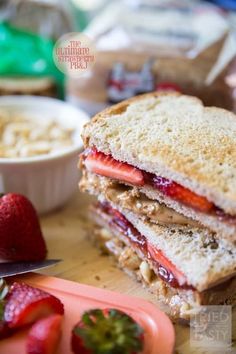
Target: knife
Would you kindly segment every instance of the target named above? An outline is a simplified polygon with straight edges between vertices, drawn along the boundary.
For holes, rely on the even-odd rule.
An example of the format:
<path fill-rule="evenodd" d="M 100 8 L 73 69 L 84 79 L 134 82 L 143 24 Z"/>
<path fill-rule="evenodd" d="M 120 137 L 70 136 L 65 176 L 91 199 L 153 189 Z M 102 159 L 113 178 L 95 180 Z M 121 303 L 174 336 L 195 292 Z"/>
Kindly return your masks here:
<path fill-rule="evenodd" d="M 62 260 L 59 259 L 48 259 L 50 260 L 36 261 L 16 262 L 12 262 L 0 263 L 0 277 L 15 276 L 13 275 L 21 274 L 29 272 L 38 270 L 44 268 L 49 267 L 58 263 Z"/>

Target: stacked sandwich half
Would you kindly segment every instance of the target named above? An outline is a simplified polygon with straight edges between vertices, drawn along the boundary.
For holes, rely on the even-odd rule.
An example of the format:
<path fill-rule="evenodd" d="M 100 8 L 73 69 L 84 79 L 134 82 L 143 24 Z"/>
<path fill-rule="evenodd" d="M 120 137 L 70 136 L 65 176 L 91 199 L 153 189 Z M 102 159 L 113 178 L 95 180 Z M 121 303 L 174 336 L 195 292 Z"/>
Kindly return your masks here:
<path fill-rule="evenodd" d="M 99 226 L 96 230 L 95 234 L 99 243 L 114 255 L 120 267 L 148 287 L 159 299 L 169 305 L 170 313 L 173 318 L 189 319 L 191 315 L 199 311 L 199 305 L 236 304 L 236 115 L 227 111 L 212 107 L 204 107 L 201 101 L 193 97 L 176 94 L 159 94 L 153 93 L 128 100 L 110 108 L 95 116 L 84 128 L 83 135 L 85 150 L 80 159 L 83 176 L 80 182 L 80 189 L 97 196 L 98 202 L 92 208 L 93 218 Z"/>

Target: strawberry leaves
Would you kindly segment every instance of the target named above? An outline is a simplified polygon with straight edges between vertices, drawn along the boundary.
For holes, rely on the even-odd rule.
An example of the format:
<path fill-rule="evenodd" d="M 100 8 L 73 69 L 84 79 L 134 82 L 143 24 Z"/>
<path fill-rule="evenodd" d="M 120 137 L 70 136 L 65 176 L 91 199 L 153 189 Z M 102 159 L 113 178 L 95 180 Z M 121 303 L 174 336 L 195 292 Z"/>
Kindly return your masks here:
<path fill-rule="evenodd" d="M 137 353 L 141 351 L 143 347 L 143 329 L 128 315 L 118 310 L 114 309 L 105 310 L 95 309 L 84 313 L 80 322 L 73 330 L 73 335 L 78 336 L 85 349 L 95 354 L 124 354 Z"/>

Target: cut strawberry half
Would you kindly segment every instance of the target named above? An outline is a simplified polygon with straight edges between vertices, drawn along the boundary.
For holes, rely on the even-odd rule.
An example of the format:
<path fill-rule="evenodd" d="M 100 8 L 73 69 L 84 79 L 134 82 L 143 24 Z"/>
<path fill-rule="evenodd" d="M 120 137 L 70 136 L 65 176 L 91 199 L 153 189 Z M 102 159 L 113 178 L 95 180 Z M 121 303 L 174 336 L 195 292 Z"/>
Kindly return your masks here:
<path fill-rule="evenodd" d="M 11 287 L 8 295 L 6 298 L 6 304 L 4 310 L 4 319 L 7 324 L 10 328 L 16 328 L 24 326 L 33 323 L 39 319 L 43 318 L 55 313 L 63 315 L 64 309 L 63 305 L 59 299 L 52 295 L 39 289 L 35 288 L 23 283 L 14 283 Z"/>
<path fill-rule="evenodd" d="M 140 186 L 144 185 L 144 177 L 142 172 L 137 168 L 130 165 L 126 163 L 115 160 L 111 155 L 107 155 L 94 149 L 92 149 L 85 159 L 85 165 L 87 170 L 99 175 L 123 181 L 133 185 L 137 185 Z"/>
<path fill-rule="evenodd" d="M 176 200 L 193 208 L 201 211 L 206 213 L 212 211 L 215 207 L 213 203 L 209 201 L 203 196 L 198 195 L 190 190 L 178 184 L 177 183 L 163 177 L 155 176 L 153 178 L 153 185 L 166 195 Z"/>
<path fill-rule="evenodd" d="M 152 259 L 153 259 L 159 264 L 171 273 L 172 273 L 174 277 L 177 281 L 178 283 L 181 287 L 187 284 L 188 283 L 187 280 L 186 276 L 179 270 L 176 267 L 163 253 L 163 252 L 152 245 L 148 244 L 148 251 Z"/>
<path fill-rule="evenodd" d="M 60 338 L 61 334 L 61 330 L 62 316 L 57 314 L 55 314 L 45 318 L 38 321 L 34 324 L 29 332 L 27 339 L 27 345 L 26 350 L 27 354 L 55 354 Z"/>

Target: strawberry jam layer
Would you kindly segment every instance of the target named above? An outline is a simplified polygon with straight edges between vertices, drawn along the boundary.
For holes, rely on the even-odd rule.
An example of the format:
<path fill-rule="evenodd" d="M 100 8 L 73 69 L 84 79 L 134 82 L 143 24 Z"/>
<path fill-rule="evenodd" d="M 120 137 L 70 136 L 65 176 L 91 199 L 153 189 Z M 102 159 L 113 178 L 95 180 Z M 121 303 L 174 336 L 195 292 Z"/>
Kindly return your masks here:
<path fill-rule="evenodd" d="M 222 221 L 234 224 L 236 223 L 236 217 L 227 214 L 213 203 L 209 201 L 203 196 L 197 194 L 175 182 L 171 180 L 139 169 L 131 165 L 114 159 L 111 155 L 107 155 L 94 149 L 88 149 L 84 152 L 82 157 L 84 161 L 84 164 L 87 170 L 99 175 L 122 181 L 135 186 L 139 186 L 150 185 L 166 196 L 189 207 L 204 213 L 215 216 Z"/>
<path fill-rule="evenodd" d="M 139 249 L 143 254 L 146 257 L 151 260 L 155 270 L 155 272 L 162 280 L 166 282 L 171 286 L 175 288 L 190 289 L 194 288 L 188 284 L 185 276 L 165 257 L 163 253 L 159 250 L 154 249 L 148 242 L 145 236 L 144 236 L 127 220 L 125 216 L 115 209 L 107 202 L 98 202 L 98 207 L 102 212 L 110 216 L 111 216 L 110 226 L 115 228 L 125 236 L 129 239 L 129 241 L 134 247 Z"/>

